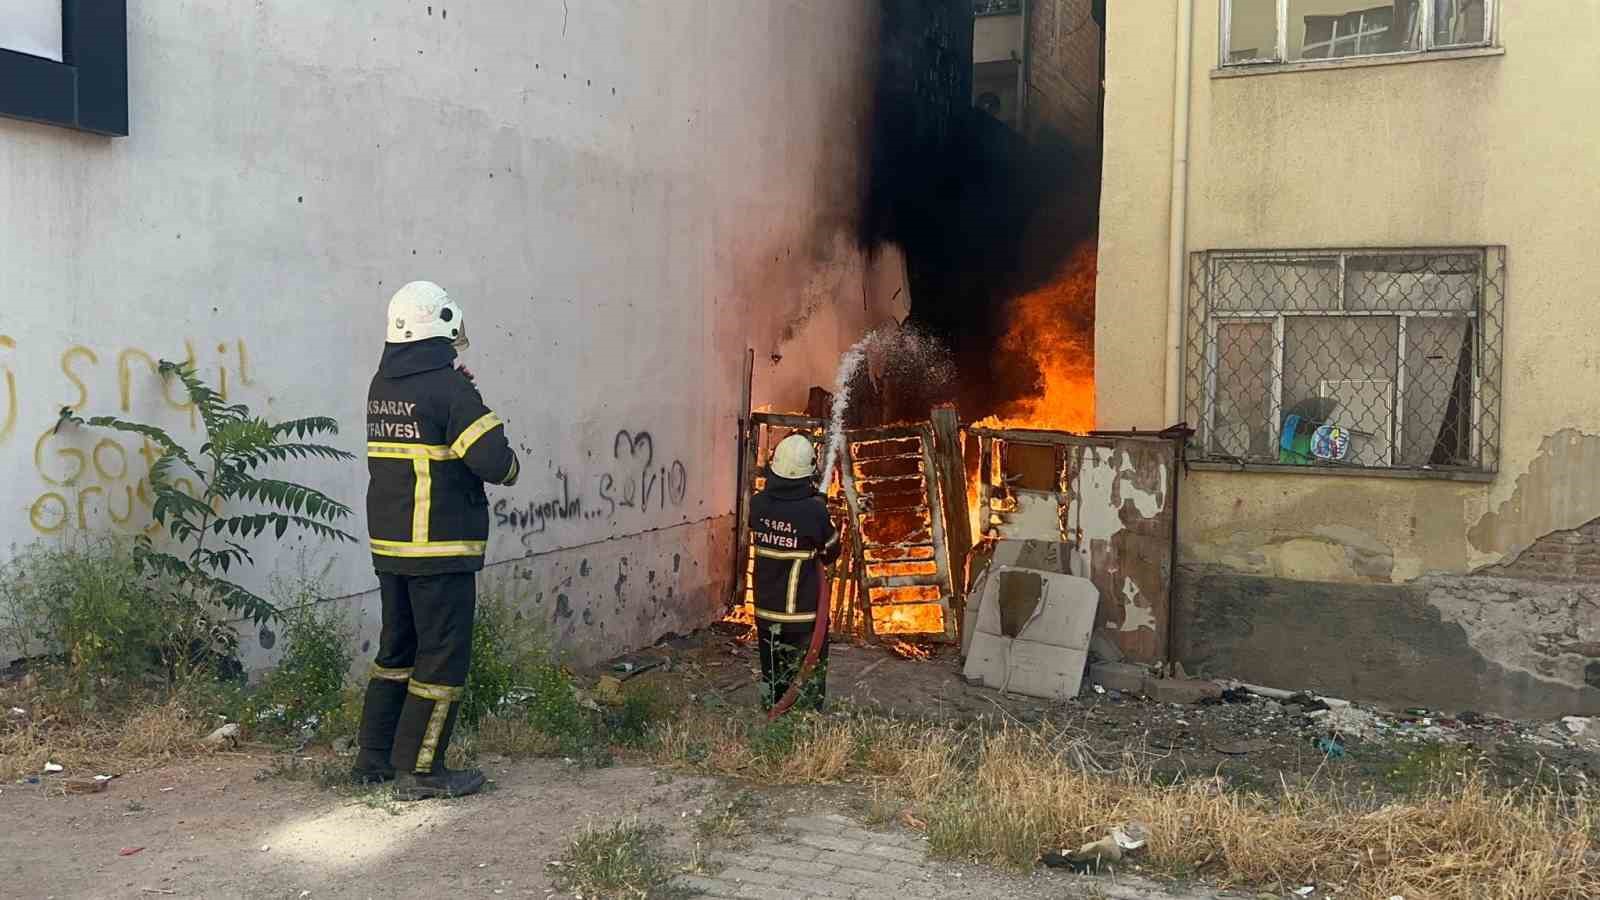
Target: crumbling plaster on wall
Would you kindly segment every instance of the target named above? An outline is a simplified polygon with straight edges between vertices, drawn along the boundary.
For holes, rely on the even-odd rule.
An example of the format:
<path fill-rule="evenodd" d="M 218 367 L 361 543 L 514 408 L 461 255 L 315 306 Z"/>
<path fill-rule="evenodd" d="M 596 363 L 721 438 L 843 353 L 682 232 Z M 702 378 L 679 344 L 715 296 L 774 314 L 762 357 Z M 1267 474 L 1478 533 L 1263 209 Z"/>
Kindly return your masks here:
<path fill-rule="evenodd" d="M 1464 531 L 1482 486 L 1455 483 L 1243 473 L 1192 472 L 1183 479 L 1179 529 L 1180 557 L 1185 564 L 1217 565 L 1244 574 L 1344 583 L 1401 583 L 1431 572 L 1466 572 Z"/>
<path fill-rule="evenodd" d="M 1463 575 L 1511 563 L 1544 537 L 1578 529 L 1600 517 L 1600 436 L 1566 428 L 1542 439 L 1537 453 L 1514 481 L 1503 476 L 1494 485 L 1376 478 L 1371 479 L 1199 472 L 1186 477 L 1179 550 L 1185 562 L 1222 566 L 1240 573 L 1337 582 L 1407 582 L 1430 574 Z M 1497 488 L 1509 494 L 1495 504 Z"/>
<path fill-rule="evenodd" d="M 1490 512 L 1478 519 L 1466 533 L 1471 546 L 1470 559 L 1474 569 L 1510 562 L 1547 534 L 1575 529 L 1600 516 L 1600 435 L 1588 434 L 1570 427 L 1546 436 L 1525 471 L 1516 478 L 1513 492 Z"/>
<path fill-rule="evenodd" d="M 1523 672 L 1536 679 L 1570 687 L 1600 687 L 1594 683 L 1595 662 L 1600 661 L 1600 583 L 1567 584 L 1489 577 L 1440 577 L 1423 579 L 1428 604 L 1438 610 L 1444 622 L 1461 626 L 1471 647 L 1483 656 L 1509 670 Z"/>

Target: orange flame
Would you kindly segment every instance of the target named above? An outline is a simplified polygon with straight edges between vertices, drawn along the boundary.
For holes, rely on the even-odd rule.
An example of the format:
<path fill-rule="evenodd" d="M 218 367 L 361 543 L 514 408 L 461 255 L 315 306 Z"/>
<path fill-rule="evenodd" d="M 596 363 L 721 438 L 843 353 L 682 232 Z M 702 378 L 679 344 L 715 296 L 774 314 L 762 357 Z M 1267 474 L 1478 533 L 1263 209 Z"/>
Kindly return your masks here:
<path fill-rule="evenodd" d="M 1079 432 L 1093 429 L 1095 422 L 1093 333 L 1084 327 L 1084 311 L 1094 310 L 1097 247 L 1091 241 L 1075 250 L 1054 282 L 1014 301 L 1008 331 L 1001 344 L 1003 352 L 1025 355 L 1033 360 L 1041 375 L 1040 391 L 998 414 L 975 423 L 981 427 L 1035 428 Z"/>
<path fill-rule="evenodd" d="M 926 660 L 932 657 L 931 651 L 925 646 L 898 639 L 886 639 L 883 643 L 884 647 L 900 658 L 911 660 Z"/>

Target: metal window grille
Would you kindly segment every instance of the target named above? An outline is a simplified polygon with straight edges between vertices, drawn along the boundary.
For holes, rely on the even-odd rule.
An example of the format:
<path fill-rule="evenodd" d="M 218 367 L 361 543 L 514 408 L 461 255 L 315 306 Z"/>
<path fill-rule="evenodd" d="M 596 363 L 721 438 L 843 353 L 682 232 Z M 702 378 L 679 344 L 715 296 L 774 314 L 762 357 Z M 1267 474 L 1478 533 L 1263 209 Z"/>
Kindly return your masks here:
<path fill-rule="evenodd" d="M 1437 250 L 1198 252 L 1190 257 L 1184 394 L 1187 420 L 1196 428 L 1190 459 L 1256 464 L 1495 473 L 1498 461 L 1506 258 L 1504 247 Z"/>
<path fill-rule="evenodd" d="M 1224 0 L 1220 4 L 1219 61 L 1222 67 L 1284 63 L 1391 53 L 1415 53 L 1492 46 L 1495 40 L 1497 0 L 1348 0 L 1334 3 L 1327 0 Z"/>

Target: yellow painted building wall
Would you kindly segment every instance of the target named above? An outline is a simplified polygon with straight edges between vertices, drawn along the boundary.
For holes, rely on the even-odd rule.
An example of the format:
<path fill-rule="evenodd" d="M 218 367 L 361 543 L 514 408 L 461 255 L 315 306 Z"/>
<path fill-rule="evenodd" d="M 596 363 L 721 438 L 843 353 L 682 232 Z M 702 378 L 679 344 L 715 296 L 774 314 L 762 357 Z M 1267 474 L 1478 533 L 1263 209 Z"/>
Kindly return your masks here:
<path fill-rule="evenodd" d="M 1197 0 L 1194 14 L 1187 250 L 1504 244 L 1508 249 L 1499 475 L 1489 484 L 1375 477 L 1193 471 L 1184 482 L 1179 557 L 1184 564 L 1214 563 L 1242 573 L 1336 582 L 1403 582 L 1430 573 L 1464 573 L 1514 559 L 1540 538 L 1600 519 L 1600 152 L 1600 57 L 1589 51 L 1600 36 L 1600 1 L 1559 5 L 1502 2 L 1498 37 L 1504 54 L 1217 78 L 1219 17 L 1217 0 Z M 1107 104 L 1096 332 L 1098 426 L 1109 429 L 1165 427 L 1163 385 L 1177 3 L 1112 3 L 1107 22 Z"/>

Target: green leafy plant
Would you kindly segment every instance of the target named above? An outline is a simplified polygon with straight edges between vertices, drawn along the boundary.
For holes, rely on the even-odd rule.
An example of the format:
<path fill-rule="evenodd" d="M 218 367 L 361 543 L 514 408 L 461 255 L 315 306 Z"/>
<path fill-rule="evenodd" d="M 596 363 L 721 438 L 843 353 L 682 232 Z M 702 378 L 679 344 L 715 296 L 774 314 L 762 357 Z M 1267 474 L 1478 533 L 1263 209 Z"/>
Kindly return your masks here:
<path fill-rule="evenodd" d="M 267 673 L 260 686 L 252 695 L 246 719 L 258 733 L 295 736 L 341 730 L 340 721 L 346 700 L 345 682 L 353 658 L 350 628 L 344 611 L 330 604 L 311 602 L 295 607 L 285 615 L 284 654 L 276 667 Z"/>
<path fill-rule="evenodd" d="M 291 529 L 307 531 L 328 541 L 356 541 L 336 524 L 352 515 L 350 508 L 319 491 L 296 482 L 253 474 L 264 465 L 304 460 L 354 461 L 352 454 L 307 439 L 338 432 L 337 422 L 329 417 L 310 417 L 275 423 L 253 415 L 245 404 L 229 404 L 198 376 L 192 366 L 162 360 L 157 369 L 163 377 L 180 379 L 205 426 L 205 442 L 194 455 L 162 427 L 108 416 L 79 419 L 70 408 L 61 410 L 62 421 L 136 434 L 155 444 L 162 451 L 151 467 L 148 480 L 154 497 L 152 516 L 172 538 L 171 550 L 158 547 L 147 535 L 137 537 L 132 553 L 141 570 L 171 586 L 172 600 L 186 608 L 190 624 L 186 659 L 168 660 L 169 671 L 192 666 L 195 647 L 236 651 L 236 633 L 211 611 L 217 608 L 260 624 L 280 617 L 276 605 L 228 577 L 232 569 L 255 563 L 251 552 L 241 541 L 267 534 L 281 540 Z M 178 482 L 197 481 L 197 493 L 185 492 Z"/>
<path fill-rule="evenodd" d="M 16 551 L 11 560 L 0 566 L 0 650 L 8 654 L 0 659 L 41 655 L 55 661 L 34 663 L 46 675 L 56 676 L 81 707 L 94 708 L 108 688 L 134 688 L 157 668 L 163 643 L 172 629 L 155 585 L 141 573 L 133 557 L 131 541 L 105 536 L 78 537 L 59 544 L 38 542 Z"/>

